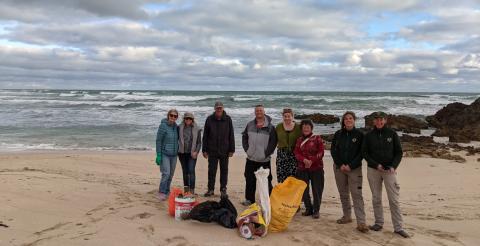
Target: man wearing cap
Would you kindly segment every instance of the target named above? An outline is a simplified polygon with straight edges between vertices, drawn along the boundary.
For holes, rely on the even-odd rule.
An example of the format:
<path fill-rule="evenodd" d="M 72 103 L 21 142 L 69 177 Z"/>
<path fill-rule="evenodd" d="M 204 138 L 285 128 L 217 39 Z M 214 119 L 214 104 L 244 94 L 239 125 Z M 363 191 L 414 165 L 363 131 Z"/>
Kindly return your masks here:
<path fill-rule="evenodd" d="M 368 163 L 367 174 L 369 184 L 372 194 L 372 202 L 374 210 L 375 224 L 368 228 L 374 231 L 379 231 L 383 229 L 384 220 L 383 216 L 382 195 L 382 182 L 384 183 L 387 193 L 391 215 L 395 233 L 405 238 L 411 237 L 403 228 L 403 222 L 399 204 L 399 185 L 396 178 L 396 171 L 402 158 L 402 149 L 398 135 L 395 131 L 385 126 L 387 121 L 385 112 L 379 112 L 372 113 L 374 126 L 373 130 L 366 134 L 362 148 L 362 152 L 365 159 Z"/>
<path fill-rule="evenodd" d="M 242 146 L 247 155 L 246 164 L 244 174 L 246 182 L 245 193 L 246 200 L 241 203 L 246 206 L 255 203 L 256 181 L 255 171 L 262 167 L 266 169 L 271 169 L 268 177 L 269 187 L 269 193 L 272 189 L 272 187 L 271 162 L 270 164 L 271 157 L 277 145 L 277 137 L 275 128 L 271 122 L 271 117 L 265 114 L 263 105 L 257 105 L 255 108 L 255 119 L 254 119 L 248 123 L 242 135 Z"/>
<path fill-rule="evenodd" d="M 234 133 L 233 124 L 231 119 L 224 110 L 223 102 L 217 101 L 214 106 L 215 112 L 211 115 L 207 117 L 204 128 L 202 152 L 204 157 L 208 159 L 208 189 L 204 196 L 207 197 L 214 195 L 214 191 L 216 175 L 218 164 L 220 165 L 220 191 L 222 196 L 226 196 L 228 176 L 228 163 L 229 157 L 232 157 L 235 150 Z"/>

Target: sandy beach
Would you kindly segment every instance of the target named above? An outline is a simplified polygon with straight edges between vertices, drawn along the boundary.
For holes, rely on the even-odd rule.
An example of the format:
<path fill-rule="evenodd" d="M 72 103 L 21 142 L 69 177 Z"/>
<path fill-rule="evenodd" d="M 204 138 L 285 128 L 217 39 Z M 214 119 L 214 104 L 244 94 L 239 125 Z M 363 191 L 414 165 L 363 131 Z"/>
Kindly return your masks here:
<path fill-rule="evenodd" d="M 159 181 L 159 169 L 154 163 L 154 153 L 139 151 L 134 152 L 114 151 L 93 152 L 65 151 L 47 152 L 9 152 L 0 154 L 0 224 L 0 245 L 243 245 L 480 245 L 480 209 L 480 164 L 477 160 L 478 156 L 464 156 L 468 161 L 462 164 L 446 160 L 427 158 L 404 158 L 398 171 L 398 177 L 401 188 L 401 203 L 406 229 L 414 236 L 409 240 L 393 234 L 385 191 L 384 200 L 386 223 L 382 232 L 359 233 L 355 229 L 356 222 L 341 226 L 334 222 L 341 216 L 341 207 L 332 173 L 332 159 L 328 156 L 324 157 L 326 180 L 319 221 L 296 215 L 286 232 L 270 233 L 264 238 L 249 241 L 240 237 L 237 230 L 226 229 L 216 224 L 206 224 L 194 221 L 176 221 L 167 214 L 167 203 L 156 199 Z M 243 200 L 244 181 L 243 172 L 245 159 L 242 155 L 231 158 L 228 188 L 230 197 L 240 213 L 245 208 L 239 203 Z M 207 180 L 206 159 L 200 158 L 197 164 L 197 193 L 205 192 Z M 364 193 L 368 224 L 373 223 L 371 195 L 366 178 L 364 178 Z M 173 185 L 181 185 L 181 169 L 178 162 Z M 215 199 L 219 199 L 217 182 Z M 366 164 L 363 168 L 366 175 Z"/>

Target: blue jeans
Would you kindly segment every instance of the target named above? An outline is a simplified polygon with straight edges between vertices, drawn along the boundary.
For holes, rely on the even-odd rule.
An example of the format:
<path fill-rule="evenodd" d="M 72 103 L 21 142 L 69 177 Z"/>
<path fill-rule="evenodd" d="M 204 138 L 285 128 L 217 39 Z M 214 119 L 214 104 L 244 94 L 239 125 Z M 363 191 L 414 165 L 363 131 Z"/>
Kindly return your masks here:
<path fill-rule="evenodd" d="M 192 192 L 195 188 L 195 170 L 196 162 L 197 160 L 192 158 L 190 153 L 179 153 L 179 158 L 182 168 L 183 177 L 184 187 L 188 187 Z"/>
<path fill-rule="evenodd" d="M 177 158 L 176 154 L 175 156 L 170 156 L 163 154 L 162 155 L 162 163 L 160 166 L 161 178 L 159 188 L 159 192 L 168 195 L 170 192 L 170 187 L 172 179 L 174 175 L 176 164 Z"/>

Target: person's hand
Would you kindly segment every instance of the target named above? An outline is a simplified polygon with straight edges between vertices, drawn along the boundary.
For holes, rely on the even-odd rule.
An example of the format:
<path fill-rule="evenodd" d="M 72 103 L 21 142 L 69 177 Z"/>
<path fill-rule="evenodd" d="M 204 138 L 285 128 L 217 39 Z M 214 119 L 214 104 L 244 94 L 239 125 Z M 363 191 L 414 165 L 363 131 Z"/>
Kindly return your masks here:
<path fill-rule="evenodd" d="M 228 155 L 230 157 L 232 157 L 234 153 L 233 152 L 229 152 Z"/>
<path fill-rule="evenodd" d="M 395 174 L 395 169 L 392 167 L 391 167 L 387 170 L 385 171 L 389 174 Z"/>
<path fill-rule="evenodd" d="M 345 173 L 347 173 L 351 171 L 351 169 L 349 165 L 345 164 L 343 164 L 342 167 L 342 171 Z"/>
<path fill-rule="evenodd" d="M 305 168 L 310 168 L 312 163 L 312 161 L 307 159 L 303 159 L 305 160 L 303 161 L 305 165 Z"/>
<path fill-rule="evenodd" d="M 162 154 L 161 153 L 157 153 L 155 163 L 156 161 L 156 164 L 160 166 L 162 162 Z"/>
<path fill-rule="evenodd" d="M 385 172 L 384 168 L 380 163 L 377 167 L 377 170 L 381 172 Z"/>
<path fill-rule="evenodd" d="M 193 159 L 197 159 L 198 155 L 198 152 L 193 152 L 192 151 L 191 156 Z"/>
<path fill-rule="evenodd" d="M 207 159 L 208 159 L 208 153 L 206 152 L 204 152 L 202 153 L 204 158 Z"/>

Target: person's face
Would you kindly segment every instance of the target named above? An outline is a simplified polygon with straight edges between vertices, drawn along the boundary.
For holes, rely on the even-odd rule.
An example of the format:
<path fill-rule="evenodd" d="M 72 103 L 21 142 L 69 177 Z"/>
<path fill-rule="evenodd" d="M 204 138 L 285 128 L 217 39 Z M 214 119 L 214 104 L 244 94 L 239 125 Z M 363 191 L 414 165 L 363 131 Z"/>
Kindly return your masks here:
<path fill-rule="evenodd" d="M 223 107 L 216 107 L 215 110 L 215 114 L 217 117 L 221 117 L 223 113 L 223 109 L 224 111 Z"/>
<path fill-rule="evenodd" d="M 303 135 L 308 135 L 312 133 L 312 127 L 309 125 L 303 125 L 302 127 L 302 131 Z"/>
<path fill-rule="evenodd" d="M 193 119 L 191 118 L 187 118 L 189 117 L 185 118 L 184 123 L 185 121 L 185 125 L 189 126 L 192 125 L 193 121 Z"/>
<path fill-rule="evenodd" d="M 265 115 L 264 108 L 262 107 L 256 107 L 255 110 L 255 117 L 258 119 L 263 119 L 264 115 Z"/>
<path fill-rule="evenodd" d="M 292 114 L 290 113 L 284 113 L 283 116 L 283 121 L 288 124 L 292 122 L 293 118 Z"/>
<path fill-rule="evenodd" d="M 373 121 L 376 128 L 379 129 L 383 128 L 387 121 L 385 118 L 375 118 L 374 121 Z"/>
<path fill-rule="evenodd" d="M 168 117 L 168 121 L 171 123 L 177 122 L 176 121 L 178 117 L 178 114 L 174 112 L 170 112 L 172 113 L 169 113 Z"/>
<path fill-rule="evenodd" d="M 355 120 L 353 116 L 349 114 L 346 114 L 344 118 L 344 122 L 343 122 L 346 128 L 350 129 L 354 127 L 355 123 Z"/>

